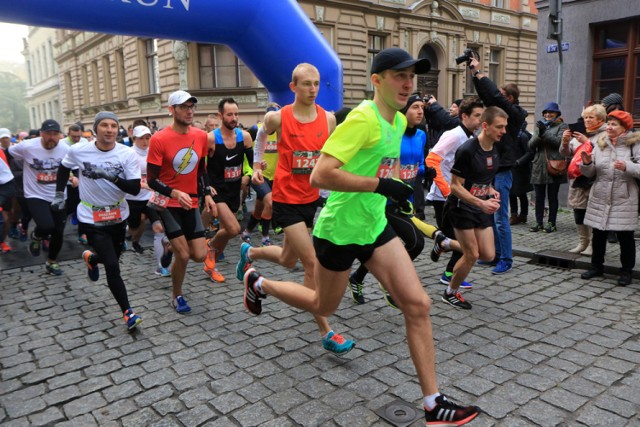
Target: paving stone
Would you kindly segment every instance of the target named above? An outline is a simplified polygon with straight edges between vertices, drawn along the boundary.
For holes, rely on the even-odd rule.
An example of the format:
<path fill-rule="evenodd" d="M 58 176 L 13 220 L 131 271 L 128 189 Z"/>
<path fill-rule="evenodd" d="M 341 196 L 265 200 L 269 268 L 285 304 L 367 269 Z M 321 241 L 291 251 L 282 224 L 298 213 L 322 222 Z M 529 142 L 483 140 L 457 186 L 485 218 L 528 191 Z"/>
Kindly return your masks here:
<path fill-rule="evenodd" d="M 68 402 L 76 399 L 82 396 L 82 393 L 79 387 L 75 385 L 71 385 L 66 387 L 56 389 L 47 393 L 43 397 L 48 405 L 55 405 Z"/>
<path fill-rule="evenodd" d="M 121 419 L 125 416 L 138 410 L 138 408 L 134 402 L 125 399 L 110 404 L 100 409 L 93 411 L 92 414 L 100 425 L 104 425 L 109 421 L 113 421 Z"/>
<path fill-rule="evenodd" d="M 35 414 L 29 416 L 28 418 L 31 425 L 36 426 L 41 426 L 52 425 L 56 423 L 65 419 L 64 415 L 58 408 L 54 407 L 48 407 L 45 411 Z"/>
<path fill-rule="evenodd" d="M 109 403 L 119 400 L 127 398 L 131 398 L 136 396 L 142 392 L 142 388 L 134 381 L 128 381 L 107 388 L 102 390 L 102 394 Z"/>
<path fill-rule="evenodd" d="M 150 406 L 154 403 L 167 398 L 171 397 L 174 393 L 173 389 L 168 385 L 163 385 L 137 394 L 134 398 L 135 403 L 140 407 L 145 407 Z"/>
<path fill-rule="evenodd" d="M 628 426 L 628 420 L 610 412 L 592 406 L 581 412 L 576 420 L 588 426 L 605 426 L 607 427 Z"/>
<path fill-rule="evenodd" d="M 177 418 L 186 426 L 198 426 L 209 420 L 215 419 L 217 416 L 215 412 L 205 404 L 201 404 L 196 407 L 187 411 L 177 414 Z"/>
<path fill-rule="evenodd" d="M 79 398 L 64 405 L 63 410 L 67 418 L 73 418 L 77 416 L 87 414 L 99 408 L 101 408 L 107 405 L 107 401 L 98 393 L 93 393 Z"/>
<path fill-rule="evenodd" d="M 175 398 L 169 398 L 155 403 L 152 405 L 155 410 L 160 416 L 164 417 L 170 414 L 176 414 L 181 412 L 185 410 L 184 406 L 181 401 Z"/>

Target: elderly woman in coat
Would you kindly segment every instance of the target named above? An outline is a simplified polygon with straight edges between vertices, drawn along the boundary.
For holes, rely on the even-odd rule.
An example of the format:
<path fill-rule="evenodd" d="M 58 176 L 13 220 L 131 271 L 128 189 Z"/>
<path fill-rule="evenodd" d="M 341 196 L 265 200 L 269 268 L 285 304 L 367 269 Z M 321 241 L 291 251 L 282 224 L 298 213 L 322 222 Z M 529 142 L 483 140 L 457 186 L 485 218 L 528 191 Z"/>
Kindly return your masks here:
<path fill-rule="evenodd" d="M 584 120 L 586 133 L 574 132 L 569 129 L 565 130 L 560 148 L 560 155 L 571 158 L 577 155 L 578 159 L 574 158 L 572 163 L 580 158 L 580 151 L 587 149 L 590 153 L 592 148 L 597 142 L 598 135 L 606 129 L 605 123 L 607 115 L 604 106 L 600 104 L 595 104 L 585 108 L 581 115 Z M 579 242 L 576 247 L 572 248 L 569 252 L 588 256 L 592 256 L 591 237 L 591 229 L 583 223 L 586 212 L 589 193 L 592 184 L 592 180 L 582 175 L 572 177 L 570 168 L 569 175 L 568 206 L 573 209 L 576 226 L 579 238 Z"/>
<path fill-rule="evenodd" d="M 536 224 L 528 230 L 532 232 L 542 231 L 549 233 L 557 231 L 556 221 L 559 205 L 558 196 L 560 185 L 567 182 L 566 172 L 559 176 L 552 176 L 547 169 L 547 160 L 560 160 L 564 159 L 559 152 L 563 133 L 568 126 L 563 121 L 558 103 L 548 102 L 542 109 L 543 120 L 537 122 L 533 135 L 529 142 L 529 149 L 533 156 L 531 179 L 535 192 L 535 212 Z M 543 223 L 545 203 L 545 195 L 548 200 L 549 207 L 548 212 L 548 225 L 543 228 Z"/>
<path fill-rule="evenodd" d="M 590 191 L 584 224 L 593 228 L 591 268 L 580 276 L 584 279 L 589 279 L 603 275 L 604 260 L 608 231 L 616 231 L 620 246 L 620 258 L 622 266 L 617 283 L 622 286 L 630 285 L 632 272 L 635 265 L 635 250 L 634 231 L 637 226 L 638 216 L 638 197 L 639 189 L 635 178 L 640 178 L 640 132 L 629 132 L 633 127 L 633 119 L 629 113 L 622 111 L 611 111 L 607 117 L 606 131 L 599 136 L 591 154 L 585 151 L 581 152 L 582 162 L 580 170 L 584 176 L 596 178 Z"/>

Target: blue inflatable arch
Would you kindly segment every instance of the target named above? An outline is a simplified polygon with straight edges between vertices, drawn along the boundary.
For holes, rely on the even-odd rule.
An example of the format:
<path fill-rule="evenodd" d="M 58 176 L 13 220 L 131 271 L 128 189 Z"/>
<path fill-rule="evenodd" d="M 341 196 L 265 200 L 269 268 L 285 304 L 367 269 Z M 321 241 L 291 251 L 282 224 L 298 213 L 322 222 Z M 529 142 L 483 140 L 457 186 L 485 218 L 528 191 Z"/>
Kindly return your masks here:
<path fill-rule="evenodd" d="M 342 106 L 342 65 L 337 55 L 294 0 L 0 0 L 0 21 L 29 25 L 126 35 L 228 45 L 251 70 L 268 90 L 270 100 L 283 105 L 293 101 L 293 95 L 288 86 L 293 68 L 299 63 L 306 62 L 316 65 L 321 75 L 321 87 L 317 102 L 327 110 L 339 110 Z"/>

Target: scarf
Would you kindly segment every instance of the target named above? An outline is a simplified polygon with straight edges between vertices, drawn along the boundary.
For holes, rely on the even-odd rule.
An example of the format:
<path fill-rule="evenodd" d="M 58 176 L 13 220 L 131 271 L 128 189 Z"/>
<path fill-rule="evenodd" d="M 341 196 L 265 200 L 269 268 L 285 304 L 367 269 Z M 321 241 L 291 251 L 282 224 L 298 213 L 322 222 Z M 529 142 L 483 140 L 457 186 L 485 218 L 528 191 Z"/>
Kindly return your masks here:
<path fill-rule="evenodd" d="M 597 124 L 591 127 L 586 128 L 587 135 L 588 134 L 592 134 L 597 132 L 604 123 L 604 121 L 599 121 Z"/>

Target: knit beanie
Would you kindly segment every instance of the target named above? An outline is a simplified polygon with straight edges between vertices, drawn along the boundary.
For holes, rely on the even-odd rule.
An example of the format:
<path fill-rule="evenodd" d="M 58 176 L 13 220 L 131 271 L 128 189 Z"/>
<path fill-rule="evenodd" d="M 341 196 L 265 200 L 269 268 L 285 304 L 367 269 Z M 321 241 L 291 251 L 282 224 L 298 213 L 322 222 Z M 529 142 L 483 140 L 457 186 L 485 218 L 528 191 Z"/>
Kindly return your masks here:
<path fill-rule="evenodd" d="M 621 95 L 617 93 L 611 93 L 603 98 L 601 102 L 605 108 L 613 104 L 623 104 L 623 99 Z"/>
<path fill-rule="evenodd" d="M 96 132 L 98 124 L 103 120 L 108 119 L 114 120 L 119 126 L 119 120 L 116 114 L 112 112 L 108 111 L 102 111 L 98 113 L 97 113 L 94 120 L 93 128 L 94 132 Z"/>

